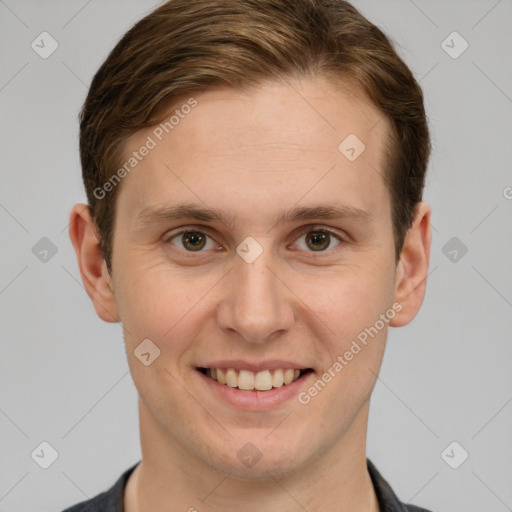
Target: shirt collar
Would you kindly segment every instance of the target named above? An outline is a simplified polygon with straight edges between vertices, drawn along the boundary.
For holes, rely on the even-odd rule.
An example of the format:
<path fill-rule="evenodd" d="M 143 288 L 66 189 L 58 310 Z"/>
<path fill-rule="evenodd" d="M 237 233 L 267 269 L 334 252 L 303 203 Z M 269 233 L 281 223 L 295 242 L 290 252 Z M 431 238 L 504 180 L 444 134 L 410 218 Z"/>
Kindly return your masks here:
<path fill-rule="evenodd" d="M 408 512 L 409 509 L 399 500 L 389 484 L 381 475 L 373 463 L 367 458 L 367 466 L 378 501 L 380 512 Z M 124 512 L 124 508 L 123 504 L 125 487 L 129 477 L 140 462 L 131 467 L 123 473 L 108 494 L 108 506 L 106 510 L 114 512 Z"/>

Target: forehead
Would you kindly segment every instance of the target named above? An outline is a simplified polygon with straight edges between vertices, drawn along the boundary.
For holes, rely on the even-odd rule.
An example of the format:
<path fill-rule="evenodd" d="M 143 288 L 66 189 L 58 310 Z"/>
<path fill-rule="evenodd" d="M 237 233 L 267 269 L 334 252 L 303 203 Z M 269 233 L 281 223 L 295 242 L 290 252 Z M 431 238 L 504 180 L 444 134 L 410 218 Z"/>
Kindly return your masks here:
<path fill-rule="evenodd" d="M 335 202 L 380 214 L 387 213 L 388 196 L 383 177 L 388 121 L 360 92 L 324 79 L 317 78 L 264 84 L 249 91 L 240 91 L 229 88 L 212 89 L 175 102 L 160 124 L 137 132 L 128 142 L 125 152 L 126 159 L 145 145 L 152 147 L 123 181 L 118 201 L 132 222 L 144 210 L 182 200 L 213 207 L 227 205 L 239 216 L 263 213 L 264 208 L 291 206 L 304 199 L 307 203 Z"/>

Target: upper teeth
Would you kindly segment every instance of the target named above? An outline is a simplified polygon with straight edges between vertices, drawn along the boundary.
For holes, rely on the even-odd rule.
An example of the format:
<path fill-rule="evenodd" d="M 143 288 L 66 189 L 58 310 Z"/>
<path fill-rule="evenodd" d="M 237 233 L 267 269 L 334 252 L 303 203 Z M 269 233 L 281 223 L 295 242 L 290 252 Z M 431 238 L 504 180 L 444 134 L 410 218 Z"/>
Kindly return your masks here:
<path fill-rule="evenodd" d="M 300 374 L 300 370 L 296 369 L 284 369 L 266 370 L 258 372 L 254 372 L 246 370 L 238 370 L 231 368 L 226 369 L 216 368 L 209 368 L 205 371 L 207 375 L 221 384 L 224 384 L 234 388 L 237 387 L 243 390 L 252 390 L 254 389 L 262 391 L 280 387 L 289 384 L 298 378 Z"/>

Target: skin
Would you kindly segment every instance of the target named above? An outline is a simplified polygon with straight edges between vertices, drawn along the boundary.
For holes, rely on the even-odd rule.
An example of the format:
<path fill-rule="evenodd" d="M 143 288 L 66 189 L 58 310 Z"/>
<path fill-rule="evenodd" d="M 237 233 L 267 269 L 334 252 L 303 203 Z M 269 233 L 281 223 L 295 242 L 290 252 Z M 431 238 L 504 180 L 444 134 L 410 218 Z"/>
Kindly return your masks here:
<path fill-rule="evenodd" d="M 195 367 L 219 359 L 267 360 L 276 358 L 301 362 L 315 371 L 299 390 L 304 391 L 349 348 L 353 340 L 397 302 L 402 308 L 388 324 L 397 327 L 409 323 L 419 311 L 425 292 L 431 240 L 430 207 L 420 202 L 412 228 L 408 231 L 398 265 L 394 257 L 390 196 L 382 177 L 384 142 L 390 124 L 361 94 L 318 77 L 283 83 L 267 83 L 247 93 L 225 88 L 196 94 L 198 105 L 123 180 L 117 202 L 111 277 L 107 272 L 93 223 L 84 205 L 75 205 L 71 213 L 70 233 L 84 285 L 100 318 L 108 322 L 123 322 L 129 366 L 138 391 L 142 461 L 129 480 L 125 495 L 126 512 L 177 510 L 220 511 L 240 509 L 288 512 L 300 510 L 377 511 L 378 506 L 366 465 L 366 441 L 369 401 L 382 360 L 387 334 L 387 325 L 305 406 L 294 397 L 270 411 L 242 411 L 210 392 Z M 186 202 L 225 210 L 237 217 L 237 226 L 187 219 L 163 221 L 147 225 L 138 224 L 137 215 L 145 208 Z M 328 204 L 348 205 L 368 212 L 369 220 L 315 218 L 276 225 L 277 213 L 298 206 L 324 206 Z M 187 251 L 180 236 L 170 239 L 180 226 L 198 229 L 210 237 L 202 252 Z M 366 150 L 352 163 L 337 148 L 351 132 L 364 142 Z M 263 247 L 263 253 L 250 265 L 236 253 L 236 247 L 249 235 Z M 147 367 L 134 356 L 135 348 L 147 337 L 160 348 L 160 356 Z M 323 227 L 337 232 L 326 250 L 317 252 L 306 233 Z M 236 454 L 248 441 L 257 447 L 263 456 L 252 468 L 242 464 Z M 152 128 L 138 132 L 126 147 L 127 154 L 143 145 Z"/>

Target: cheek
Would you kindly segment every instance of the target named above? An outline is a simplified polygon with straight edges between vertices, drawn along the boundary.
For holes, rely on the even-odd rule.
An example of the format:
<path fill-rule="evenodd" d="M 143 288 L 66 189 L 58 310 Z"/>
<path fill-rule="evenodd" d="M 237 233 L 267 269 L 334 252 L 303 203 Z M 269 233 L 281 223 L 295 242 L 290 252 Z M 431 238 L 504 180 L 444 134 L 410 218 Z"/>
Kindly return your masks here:
<path fill-rule="evenodd" d="M 317 279 L 315 286 L 310 286 L 316 281 L 308 280 L 302 280 L 302 286 L 298 288 L 297 295 L 305 297 L 304 301 L 315 314 L 318 320 L 324 322 L 327 328 L 330 351 L 343 349 L 345 345 L 355 339 L 362 330 L 374 324 L 387 309 L 391 307 L 393 292 L 393 275 L 392 270 L 383 268 L 379 265 L 360 264 L 343 268 Z"/>
<path fill-rule="evenodd" d="M 381 273 L 382 269 L 375 268 L 375 272 L 369 271 L 370 267 L 358 268 L 353 267 L 331 279 L 326 279 L 321 291 L 310 295 L 308 303 L 313 311 L 316 325 L 311 328 L 318 332 L 324 323 L 328 328 L 321 328 L 324 334 L 321 338 L 323 357 L 322 371 L 310 388 L 304 390 L 301 404 L 307 403 L 312 416 L 320 418 L 344 417 L 351 418 L 370 397 L 383 358 L 389 321 L 383 321 L 381 316 L 392 310 L 392 277 Z"/>
<path fill-rule="evenodd" d="M 175 359 L 187 348 L 188 340 L 192 339 L 199 324 L 196 320 L 204 309 L 207 302 L 205 298 L 218 280 L 216 276 L 207 274 L 195 276 L 174 270 L 159 264 L 152 267 L 145 266 L 138 268 L 134 265 L 126 271 L 124 280 L 118 284 L 116 296 L 118 302 L 127 344 L 132 349 L 144 339 L 148 338 L 156 343 L 162 351 L 162 357 L 172 353 Z"/>

